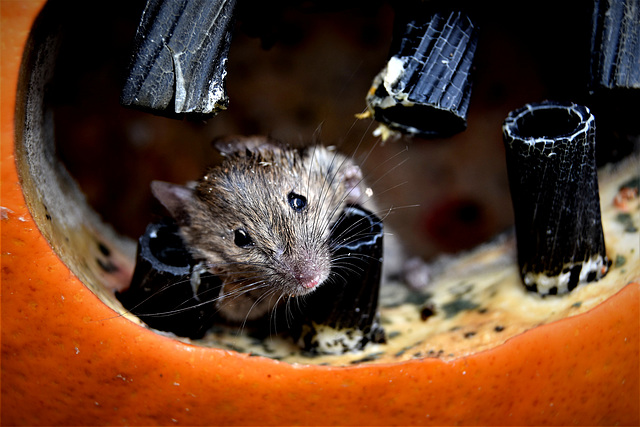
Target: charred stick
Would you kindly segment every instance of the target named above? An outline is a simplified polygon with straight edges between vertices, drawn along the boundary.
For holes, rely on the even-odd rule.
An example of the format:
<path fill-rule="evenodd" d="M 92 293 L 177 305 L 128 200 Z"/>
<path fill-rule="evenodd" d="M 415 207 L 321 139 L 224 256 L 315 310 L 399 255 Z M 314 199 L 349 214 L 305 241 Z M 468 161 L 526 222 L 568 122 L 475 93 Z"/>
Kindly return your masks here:
<path fill-rule="evenodd" d="M 597 158 L 598 164 L 618 161 L 636 150 L 636 142 L 640 133 L 640 123 L 637 119 L 640 115 L 640 0 L 594 0 L 591 41 L 590 84 L 591 97 L 588 104 L 597 118 L 598 123 L 597 134 L 598 139 Z"/>
<path fill-rule="evenodd" d="M 386 66 L 375 78 L 367 97 L 368 109 L 375 119 L 393 130 L 422 137 L 439 137 L 452 135 L 466 129 L 466 117 L 471 91 L 470 73 L 477 43 L 478 30 L 469 17 L 460 12 L 426 14 L 412 9 L 411 13 L 398 11 L 395 24 L 395 35 L 389 61 Z"/>
<path fill-rule="evenodd" d="M 231 38 L 235 0 L 148 0 L 136 33 L 134 50 L 129 72 L 121 96 L 122 105 L 149 111 L 156 114 L 179 117 L 186 114 L 207 118 L 228 107 L 226 88 L 226 64 Z"/>
<path fill-rule="evenodd" d="M 605 89 L 640 89 L 640 2 L 636 0 L 594 0 L 591 46 L 591 82 L 592 90 Z"/>
<path fill-rule="evenodd" d="M 514 211 L 519 265 L 521 276 L 527 289 L 542 295 L 567 293 L 579 285 L 599 280 L 605 275 L 609 267 L 602 228 L 595 156 L 595 119 L 585 106 L 544 102 L 526 106 L 509 114 L 503 127 L 508 174 Z"/>

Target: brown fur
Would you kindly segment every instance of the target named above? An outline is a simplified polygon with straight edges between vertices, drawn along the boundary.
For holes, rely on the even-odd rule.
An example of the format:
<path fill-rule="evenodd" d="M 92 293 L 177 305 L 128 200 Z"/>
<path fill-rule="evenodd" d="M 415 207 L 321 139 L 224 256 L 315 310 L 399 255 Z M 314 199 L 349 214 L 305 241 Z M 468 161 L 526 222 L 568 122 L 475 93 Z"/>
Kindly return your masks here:
<path fill-rule="evenodd" d="M 289 297 L 305 295 L 330 278 L 332 264 L 329 237 L 331 226 L 347 203 L 363 203 L 366 198 L 360 170 L 350 159 L 322 146 L 313 146 L 302 149 L 291 149 L 260 136 L 219 142 L 217 146 L 226 158 L 220 166 L 209 169 L 193 189 L 157 181 L 152 184 L 153 193 L 164 204 L 181 226 L 181 233 L 195 259 L 204 261 L 207 268 L 222 278 L 224 285 L 218 308 L 227 319 L 238 322 L 258 318 Z M 291 192 L 306 197 L 306 207 L 300 211 L 294 210 L 287 199 Z M 239 247 L 234 241 L 238 229 L 244 229 L 254 242 L 253 246 Z"/>

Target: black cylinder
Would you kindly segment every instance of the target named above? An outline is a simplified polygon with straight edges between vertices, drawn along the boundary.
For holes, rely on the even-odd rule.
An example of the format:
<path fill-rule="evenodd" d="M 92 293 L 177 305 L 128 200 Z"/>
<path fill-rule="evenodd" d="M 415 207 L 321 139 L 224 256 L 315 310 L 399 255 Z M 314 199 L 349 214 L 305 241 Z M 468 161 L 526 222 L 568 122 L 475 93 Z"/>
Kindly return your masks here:
<path fill-rule="evenodd" d="M 305 307 L 298 331 L 293 331 L 303 349 L 312 353 L 338 354 L 361 349 L 369 342 L 385 342 L 385 335 L 378 318 L 378 299 L 381 274 L 383 225 L 381 220 L 371 212 L 357 205 L 351 205 L 346 207 L 337 221 L 332 227 L 331 235 L 333 251 L 332 277 L 314 292 L 304 298 Z"/>
<path fill-rule="evenodd" d="M 593 0 L 592 32 L 591 36 L 590 91 L 589 106 L 597 118 L 598 134 L 597 160 L 599 165 L 618 161 L 636 150 L 636 142 L 640 133 L 640 88 L 640 0 Z"/>
<path fill-rule="evenodd" d="M 393 130 L 422 137 L 440 137 L 452 135 L 466 129 L 466 117 L 471 91 L 470 74 L 477 44 L 478 30 L 469 17 L 461 12 L 453 12 L 425 14 L 423 10 L 397 11 L 394 40 L 389 60 L 385 68 L 377 75 L 367 96 L 367 104 L 375 119 Z"/>
<path fill-rule="evenodd" d="M 567 293 L 577 286 L 598 280 L 605 275 L 609 267 L 602 228 L 595 153 L 595 119 L 586 107 L 574 104 L 564 104 L 547 101 L 539 104 L 531 104 L 510 113 L 502 126 L 506 153 L 507 167 L 514 211 L 519 265 L 522 279 L 527 289 L 542 295 Z"/>
<path fill-rule="evenodd" d="M 139 239 L 136 265 L 130 286 L 127 290 L 116 295 L 123 306 L 151 327 L 178 335 L 193 338 L 202 338 L 215 321 L 215 300 L 219 293 L 222 283 L 218 277 L 200 269 L 184 246 L 175 222 L 168 220 L 149 224 L 144 234 Z"/>
<path fill-rule="evenodd" d="M 640 90 L 640 0 L 594 0 L 591 46 L 591 84 L 592 90 L 605 89 L 631 89 Z"/>
<path fill-rule="evenodd" d="M 383 225 L 378 217 L 357 205 L 350 205 L 345 208 L 331 230 L 332 259 L 336 262 L 332 267 L 332 277 L 314 292 L 300 299 L 299 303 L 281 307 L 288 314 L 279 317 L 287 320 L 286 328 L 306 351 L 313 353 L 341 353 L 361 349 L 369 342 L 384 342 L 385 335 L 378 318 L 378 298 L 381 274 Z M 205 270 L 192 258 L 181 237 L 176 223 L 169 218 L 150 224 L 139 240 L 136 266 L 130 287 L 117 295 L 123 306 L 153 328 L 192 338 L 201 338 L 215 324 L 224 324 L 226 320 L 216 315 L 216 302 L 223 284 L 220 278 Z M 267 330 L 269 325 L 266 318 L 262 325 L 256 324 L 256 334 Z M 300 311 L 294 313 L 292 307 L 299 307 Z"/>
<path fill-rule="evenodd" d="M 129 72 L 121 96 L 121 104 L 127 106 L 171 117 L 194 116 L 200 118 L 208 118 L 227 108 L 228 100 L 226 89 L 226 65 L 231 38 L 235 0 L 148 0 L 137 30 Z"/>

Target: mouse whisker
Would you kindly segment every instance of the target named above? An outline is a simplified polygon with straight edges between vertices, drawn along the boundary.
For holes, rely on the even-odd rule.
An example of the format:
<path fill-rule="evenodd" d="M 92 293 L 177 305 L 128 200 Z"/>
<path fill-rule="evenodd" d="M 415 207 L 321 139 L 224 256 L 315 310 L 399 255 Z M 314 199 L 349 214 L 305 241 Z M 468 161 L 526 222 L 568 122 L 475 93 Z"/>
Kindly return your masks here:
<path fill-rule="evenodd" d="M 135 311 L 135 310 L 151 300 L 159 296 L 164 292 L 168 291 L 173 287 L 178 286 L 190 280 L 189 278 L 183 278 L 185 279 L 180 279 L 170 283 L 164 285 L 159 289 L 154 292 L 150 295 L 143 299 L 132 307 L 126 310 L 128 313 L 138 316 L 144 315 Z M 181 304 L 184 304 L 190 300 L 187 300 Z"/>
<path fill-rule="evenodd" d="M 391 167 L 386 167 L 387 163 L 399 156 L 406 153 L 409 150 L 406 146 L 405 149 L 395 154 L 386 160 L 375 166 L 370 172 L 371 173 L 379 169 L 380 168 L 384 168 L 384 173 L 379 176 L 372 182 L 367 182 L 369 187 L 376 187 L 377 184 L 397 169 L 404 165 L 409 159 L 406 157 Z M 362 182 L 369 178 L 369 174 L 368 176 L 362 178 L 361 182 Z M 361 194 L 357 201 L 359 203 L 363 203 L 359 200 L 364 196 Z"/>
<path fill-rule="evenodd" d="M 338 157 L 338 153 L 334 152 L 326 171 L 321 171 L 320 176 L 324 176 L 326 178 L 322 182 L 319 197 L 318 207 L 323 206 L 329 197 L 334 198 L 335 194 L 335 190 L 334 189 L 337 176 L 339 171 L 344 165 L 348 158 L 343 157 L 339 165 L 335 168 L 335 162 Z M 321 215 L 315 215 L 313 218 L 313 222 L 311 225 L 311 237 L 316 238 L 324 233 L 327 227 L 326 221 L 330 221 L 335 214 L 336 208 L 335 208 L 327 215 L 328 220 L 324 220 Z M 314 146 L 314 153 L 315 155 L 318 146 Z M 310 167 L 310 174 L 314 168 Z M 329 204 L 336 206 L 335 202 Z"/>
<path fill-rule="evenodd" d="M 245 330 L 244 329 L 251 313 L 257 306 L 261 305 L 262 302 L 267 300 L 267 297 L 271 301 L 276 292 L 276 290 L 272 288 L 269 288 L 268 291 L 259 296 L 254 302 L 247 312 L 241 326 L 241 330 Z"/>
<path fill-rule="evenodd" d="M 357 229 L 364 224 L 366 227 L 370 221 L 366 218 L 361 218 L 351 224 L 346 228 L 340 232 L 337 236 L 332 236 L 331 241 L 334 245 L 335 244 L 346 236 L 344 243 L 353 242 L 360 239 L 374 235 L 367 230 L 360 231 L 354 234 L 353 235 L 353 231 Z M 342 224 L 339 222 L 337 222 L 331 226 L 330 232 L 333 233 L 336 227 Z"/>
<path fill-rule="evenodd" d="M 330 275 L 330 280 L 332 280 L 332 284 L 343 284 L 347 283 L 347 278 L 342 274 L 340 270 L 336 270 L 332 269 L 332 273 Z"/>
<path fill-rule="evenodd" d="M 218 300 L 220 298 L 216 298 L 211 300 L 201 302 L 188 307 L 178 308 L 161 312 L 149 313 L 132 313 L 141 318 L 150 317 L 166 317 L 185 312 L 192 310 L 196 308 L 210 304 Z M 185 304 L 181 303 L 180 305 Z"/>
<path fill-rule="evenodd" d="M 354 264 L 350 263 L 340 262 L 338 262 L 334 265 L 336 265 L 336 270 L 338 271 L 342 270 L 356 274 L 361 274 L 364 270 L 365 269 Z"/>
<path fill-rule="evenodd" d="M 343 255 L 334 259 L 335 261 L 352 260 L 378 260 L 378 258 L 367 254 L 357 253 L 353 253 L 348 255 Z"/>
<path fill-rule="evenodd" d="M 387 193 L 391 191 L 406 185 L 410 182 L 408 181 L 405 181 L 398 183 L 382 190 L 377 190 L 376 192 L 376 196 L 379 196 Z"/>
<path fill-rule="evenodd" d="M 270 331 L 272 331 L 274 335 L 278 333 L 277 330 L 278 323 L 277 320 L 278 308 L 284 298 L 284 294 L 280 293 L 277 298 L 275 303 L 273 304 L 269 314 L 269 325 Z M 287 304 L 285 302 L 285 319 L 287 322 L 287 328 L 289 327 L 288 318 L 287 320 L 286 311 Z"/>

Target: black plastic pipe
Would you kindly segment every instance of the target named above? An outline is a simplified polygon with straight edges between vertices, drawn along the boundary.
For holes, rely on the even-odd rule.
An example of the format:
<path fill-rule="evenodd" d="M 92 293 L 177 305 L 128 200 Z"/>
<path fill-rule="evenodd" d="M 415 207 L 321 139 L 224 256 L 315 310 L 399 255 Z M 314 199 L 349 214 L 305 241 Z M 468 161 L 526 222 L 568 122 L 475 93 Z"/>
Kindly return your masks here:
<path fill-rule="evenodd" d="M 370 115 L 390 129 L 421 137 L 440 137 L 449 136 L 466 129 L 466 117 L 471 91 L 470 75 L 478 37 L 478 28 L 463 12 L 429 13 L 414 5 L 414 7 L 396 11 L 394 37 L 389 60 L 386 66 L 375 78 L 366 99 Z"/>
<path fill-rule="evenodd" d="M 507 167 L 514 212 L 520 274 L 527 289 L 542 295 L 567 293 L 577 286 L 599 280 L 605 275 L 609 267 L 602 228 L 595 153 L 595 119 L 586 107 L 574 104 L 564 104 L 547 101 L 539 104 L 531 104 L 510 113 L 502 126 L 506 153 Z"/>

